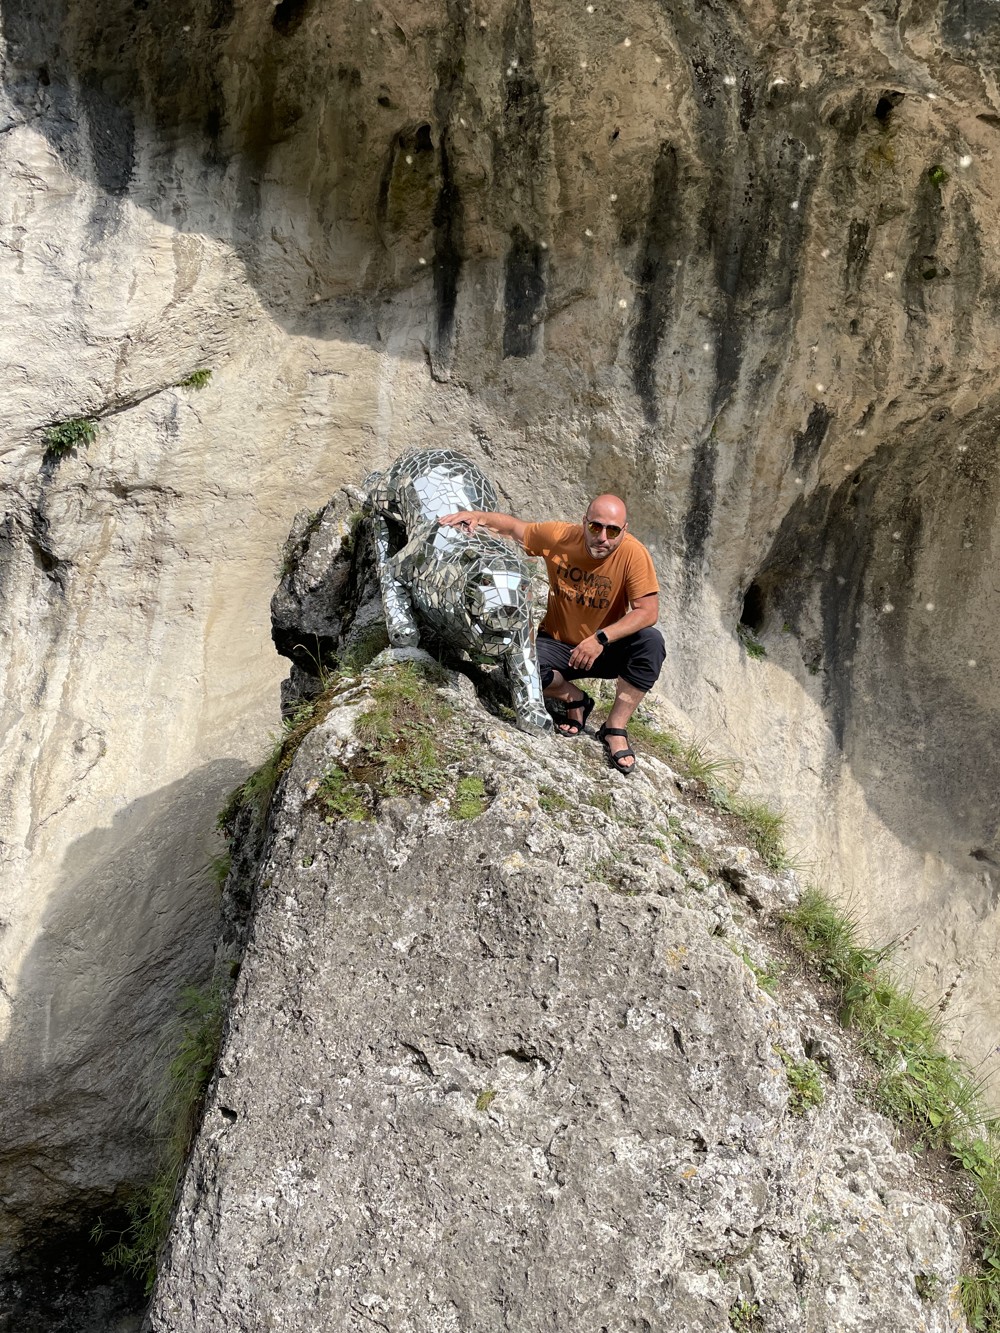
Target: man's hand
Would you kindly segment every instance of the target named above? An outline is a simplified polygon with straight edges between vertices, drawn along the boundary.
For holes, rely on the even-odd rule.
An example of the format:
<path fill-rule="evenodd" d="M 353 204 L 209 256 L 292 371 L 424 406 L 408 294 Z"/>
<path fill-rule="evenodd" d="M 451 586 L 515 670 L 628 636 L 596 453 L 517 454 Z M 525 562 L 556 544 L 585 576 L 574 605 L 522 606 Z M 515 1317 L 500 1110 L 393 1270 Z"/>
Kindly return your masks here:
<path fill-rule="evenodd" d="M 460 511 L 455 513 L 443 516 L 439 516 L 438 521 L 442 526 L 464 527 L 471 533 L 483 523 L 484 517 L 482 513 L 474 511 Z"/>
<path fill-rule="evenodd" d="M 604 650 L 602 645 L 593 634 L 587 638 L 573 648 L 569 658 L 569 666 L 578 670 L 586 670 L 590 668 Z"/>
<path fill-rule="evenodd" d="M 460 511 L 449 515 L 439 516 L 438 521 L 442 526 L 460 527 L 472 535 L 480 526 L 501 537 L 514 540 L 523 546 L 526 526 L 524 521 L 512 516 L 490 511 Z"/>

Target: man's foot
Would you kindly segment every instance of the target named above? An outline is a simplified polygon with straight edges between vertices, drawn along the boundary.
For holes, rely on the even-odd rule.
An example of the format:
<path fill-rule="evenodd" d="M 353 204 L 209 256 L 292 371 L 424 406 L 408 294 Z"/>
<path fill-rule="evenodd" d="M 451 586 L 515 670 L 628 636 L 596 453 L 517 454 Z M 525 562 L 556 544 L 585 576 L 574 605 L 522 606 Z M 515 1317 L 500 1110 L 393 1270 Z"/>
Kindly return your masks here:
<path fill-rule="evenodd" d="M 565 711 L 565 717 L 556 722 L 556 728 L 560 735 L 573 738 L 580 735 L 585 729 L 586 722 L 595 704 L 595 700 L 581 690 L 580 699 L 569 702 L 562 700 Z"/>
<path fill-rule="evenodd" d="M 602 724 L 597 733 L 597 737 L 602 743 L 611 766 L 627 776 L 634 771 L 636 761 L 635 751 L 630 748 L 627 730 L 618 728 L 609 728 L 606 724 Z"/>

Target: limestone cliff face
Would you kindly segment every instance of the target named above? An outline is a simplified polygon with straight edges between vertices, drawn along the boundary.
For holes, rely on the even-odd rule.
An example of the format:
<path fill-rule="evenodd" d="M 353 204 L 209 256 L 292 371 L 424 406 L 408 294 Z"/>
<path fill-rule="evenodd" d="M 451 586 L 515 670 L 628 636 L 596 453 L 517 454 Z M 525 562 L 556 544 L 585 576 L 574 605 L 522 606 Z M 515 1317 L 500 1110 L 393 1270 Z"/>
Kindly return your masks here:
<path fill-rule="evenodd" d="M 831 879 L 853 893 L 876 935 L 906 934 L 917 982 L 931 994 L 951 988 L 954 1031 L 976 1058 L 995 1047 L 997 688 L 994 434 L 1000 374 L 996 154 L 1000 146 L 999 42 L 988 0 L 756 3 L 392 0 L 181 3 L 11 0 L 4 6 L 0 218 L 6 372 L 0 384 L 0 613 L 4 634 L 0 982 L 4 1090 L 17 1129 L 0 1149 L 0 1246 L 10 1248 L 57 1214 L 84 1221 L 143 1167 L 155 1089 L 150 1059 L 168 1033 L 179 983 L 207 974 L 216 907 L 204 879 L 214 810 L 260 752 L 273 717 L 278 667 L 267 643 L 266 610 L 290 516 L 412 445 L 458 444 L 482 461 L 520 513 L 575 516 L 589 491 L 620 490 L 661 568 L 670 654 L 662 690 L 691 729 L 742 758 L 750 784 L 789 804 L 802 840 Z M 42 459 L 45 428 L 81 415 L 98 419 L 97 440 L 59 461 Z M 747 660 L 733 632 L 742 613 L 768 647 L 764 661 Z M 199 367 L 214 372 L 203 391 L 176 386 Z"/>

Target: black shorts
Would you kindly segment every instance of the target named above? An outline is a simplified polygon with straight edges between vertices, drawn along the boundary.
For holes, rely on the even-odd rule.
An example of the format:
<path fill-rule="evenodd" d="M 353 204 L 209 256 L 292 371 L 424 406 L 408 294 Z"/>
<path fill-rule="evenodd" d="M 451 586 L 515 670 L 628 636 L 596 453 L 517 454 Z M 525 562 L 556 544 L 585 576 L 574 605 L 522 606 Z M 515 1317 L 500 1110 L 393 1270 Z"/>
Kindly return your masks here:
<path fill-rule="evenodd" d="M 658 629 L 650 627 L 608 645 L 589 669 L 582 670 L 569 667 L 568 662 L 574 646 L 563 643 L 542 632 L 537 635 L 536 646 L 540 678 L 543 689 L 548 688 L 557 669 L 566 681 L 589 677 L 606 678 L 620 677 L 642 691 L 648 691 L 657 680 L 665 657 L 665 647 L 662 635 Z"/>

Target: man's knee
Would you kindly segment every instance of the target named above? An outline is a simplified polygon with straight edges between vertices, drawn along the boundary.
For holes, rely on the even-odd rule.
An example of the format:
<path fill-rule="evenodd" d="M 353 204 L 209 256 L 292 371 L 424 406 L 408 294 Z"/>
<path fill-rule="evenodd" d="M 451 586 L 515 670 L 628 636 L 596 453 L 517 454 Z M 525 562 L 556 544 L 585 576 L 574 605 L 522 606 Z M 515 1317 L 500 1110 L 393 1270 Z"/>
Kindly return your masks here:
<path fill-rule="evenodd" d="M 665 657 L 665 642 L 661 632 L 655 625 L 638 631 L 635 638 L 643 647 L 654 653 L 659 653 L 661 660 Z"/>
<path fill-rule="evenodd" d="M 623 679 L 636 688 L 645 692 L 651 689 L 658 678 L 665 659 L 665 644 L 661 632 L 655 627 L 647 627 L 637 632 L 629 641 L 630 649 L 627 663 L 621 673 Z"/>

